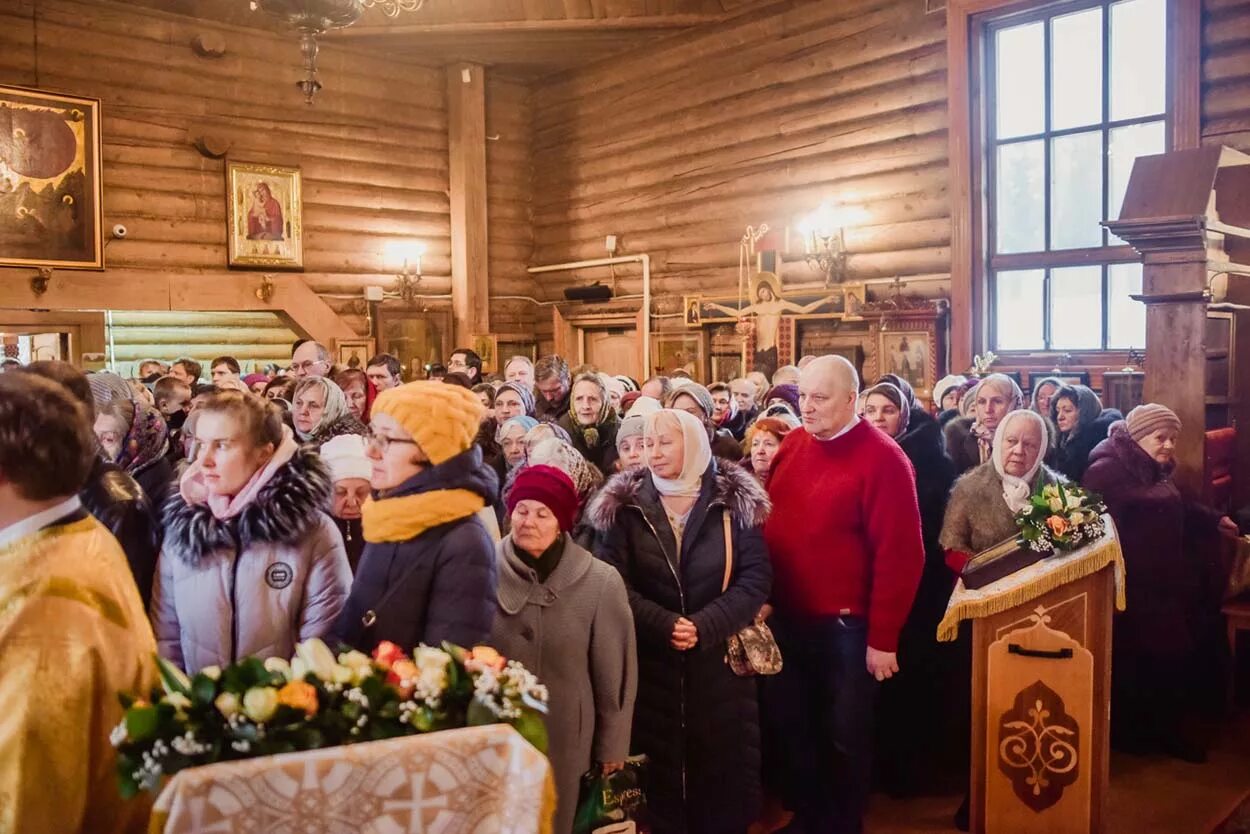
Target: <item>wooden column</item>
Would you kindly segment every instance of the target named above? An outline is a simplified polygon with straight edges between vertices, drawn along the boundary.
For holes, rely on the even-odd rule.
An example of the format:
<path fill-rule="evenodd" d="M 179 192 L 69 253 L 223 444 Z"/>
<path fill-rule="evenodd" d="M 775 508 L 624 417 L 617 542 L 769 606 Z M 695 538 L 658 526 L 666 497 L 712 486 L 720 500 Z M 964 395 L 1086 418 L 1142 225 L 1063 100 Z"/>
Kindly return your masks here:
<path fill-rule="evenodd" d="M 452 294 L 455 341 L 457 345 L 469 344 L 472 335 L 489 333 L 486 154 L 485 149 L 485 69 L 477 64 L 459 63 L 447 66 Z"/>

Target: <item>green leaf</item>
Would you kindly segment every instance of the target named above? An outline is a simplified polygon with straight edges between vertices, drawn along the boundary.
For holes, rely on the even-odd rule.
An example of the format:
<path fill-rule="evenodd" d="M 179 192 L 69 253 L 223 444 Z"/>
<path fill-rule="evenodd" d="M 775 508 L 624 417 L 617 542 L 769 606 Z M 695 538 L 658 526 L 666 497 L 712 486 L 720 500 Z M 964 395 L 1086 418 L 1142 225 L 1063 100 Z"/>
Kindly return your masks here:
<path fill-rule="evenodd" d="M 545 722 L 542 717 L 537 711 L 527 708 L 523 708 L 521 716 L 510 723 L 529 743 L 545 755 L 548 750 L 548 735 Z"/>
<path fill-rule="evenodd" d="M 126 728 L 128 737 L 131 742 L 145 741 L 155 735 L 159 725 L 159 716 L 157 708 L 149 705 L 141 707 L 133 707 L 125 713 Z"/>
<path fill-rule="evenodd" d="M 156 656 L 158 668 L 162 682 L 167 692 L 181 694 L 189 698 L 190 694 L 185 675 L 181 670 L 162 657 Z"/>
<path fill-rule="evenodd" d="M 211 705 L 216 695 L 217 682 L 202 673 L 197 675 L 192 679 L 191 696 L 193 703 L 200 705 Z"/>

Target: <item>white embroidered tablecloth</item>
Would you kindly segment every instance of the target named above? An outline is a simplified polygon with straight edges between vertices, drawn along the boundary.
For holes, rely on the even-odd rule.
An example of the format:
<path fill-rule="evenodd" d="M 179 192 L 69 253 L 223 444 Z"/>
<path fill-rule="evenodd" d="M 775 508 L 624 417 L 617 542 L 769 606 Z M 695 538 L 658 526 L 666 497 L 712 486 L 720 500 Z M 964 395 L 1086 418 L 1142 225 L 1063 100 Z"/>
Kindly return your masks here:
<path fill-rule="evenodd" d="M 166 834 L 242 834 L 491 834 L 539 834 L 550 831 L 555 796 L 548 759 L 508 725 L 490 725 L 198 767 L 179 772 L 156 800 L 150 831 Z"/>
<path fill-rule="evenodd" d="M 1055 588 L 1097 572 L 1109 564 L 1114 564 L 1116 604 L 1117 611 L 1125 609 L 1125 567 L 1114 524 L 1109 515 L 1103 515 L 1106 534 L 1098 540 L 1069 553 L 1048 557 L 978 589 L 967 589 L 961 578 L 954 588 L 945 614 L 938 628 L 938 641 L 948 641 L 956 639 L 959 624 L 962 620 L 981 618 L 1002 612 L 1039 597 Z"/>

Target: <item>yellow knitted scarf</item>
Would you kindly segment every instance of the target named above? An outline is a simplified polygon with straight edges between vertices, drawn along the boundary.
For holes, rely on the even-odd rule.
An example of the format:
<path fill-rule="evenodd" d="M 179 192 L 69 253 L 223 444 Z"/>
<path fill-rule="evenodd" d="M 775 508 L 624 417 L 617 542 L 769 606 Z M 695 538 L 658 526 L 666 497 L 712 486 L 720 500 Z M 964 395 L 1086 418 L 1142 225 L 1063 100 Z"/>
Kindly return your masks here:
<path fill-rule="evenodd" d="M 411 495 L 379 500 L 368 499 L 362 507 L 362 529 L 366 542 L 399 542 L 411 539 L 432 528 L 473 515 L 486 506 L 482 496 L 465 489 L 447 489 L 429 491 Z"/>

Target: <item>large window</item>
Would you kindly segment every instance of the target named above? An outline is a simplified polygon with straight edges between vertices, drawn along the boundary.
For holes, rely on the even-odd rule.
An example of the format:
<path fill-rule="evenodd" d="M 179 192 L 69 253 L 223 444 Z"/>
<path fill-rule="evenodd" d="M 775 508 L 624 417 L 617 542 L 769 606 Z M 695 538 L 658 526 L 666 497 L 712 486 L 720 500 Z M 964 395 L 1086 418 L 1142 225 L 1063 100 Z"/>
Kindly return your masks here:
<path fill-rule="evenodd" d="M 998 351 L 1061 351 L 1120 350 L 1145 346 L 1144 306 L 1129 297 L 1141 292 L 1141 267 L 1133 250 L 1100 226 L 1101 220 L 1118 216 L 1135 157 L 1166 151 L 1167 81 L 1167 0 L 1084 0 L 995 21 L 986 27 L 984 41 L 984 173 L 987 198 L 984 249 L 988 271 L 991 345 Z"/>

